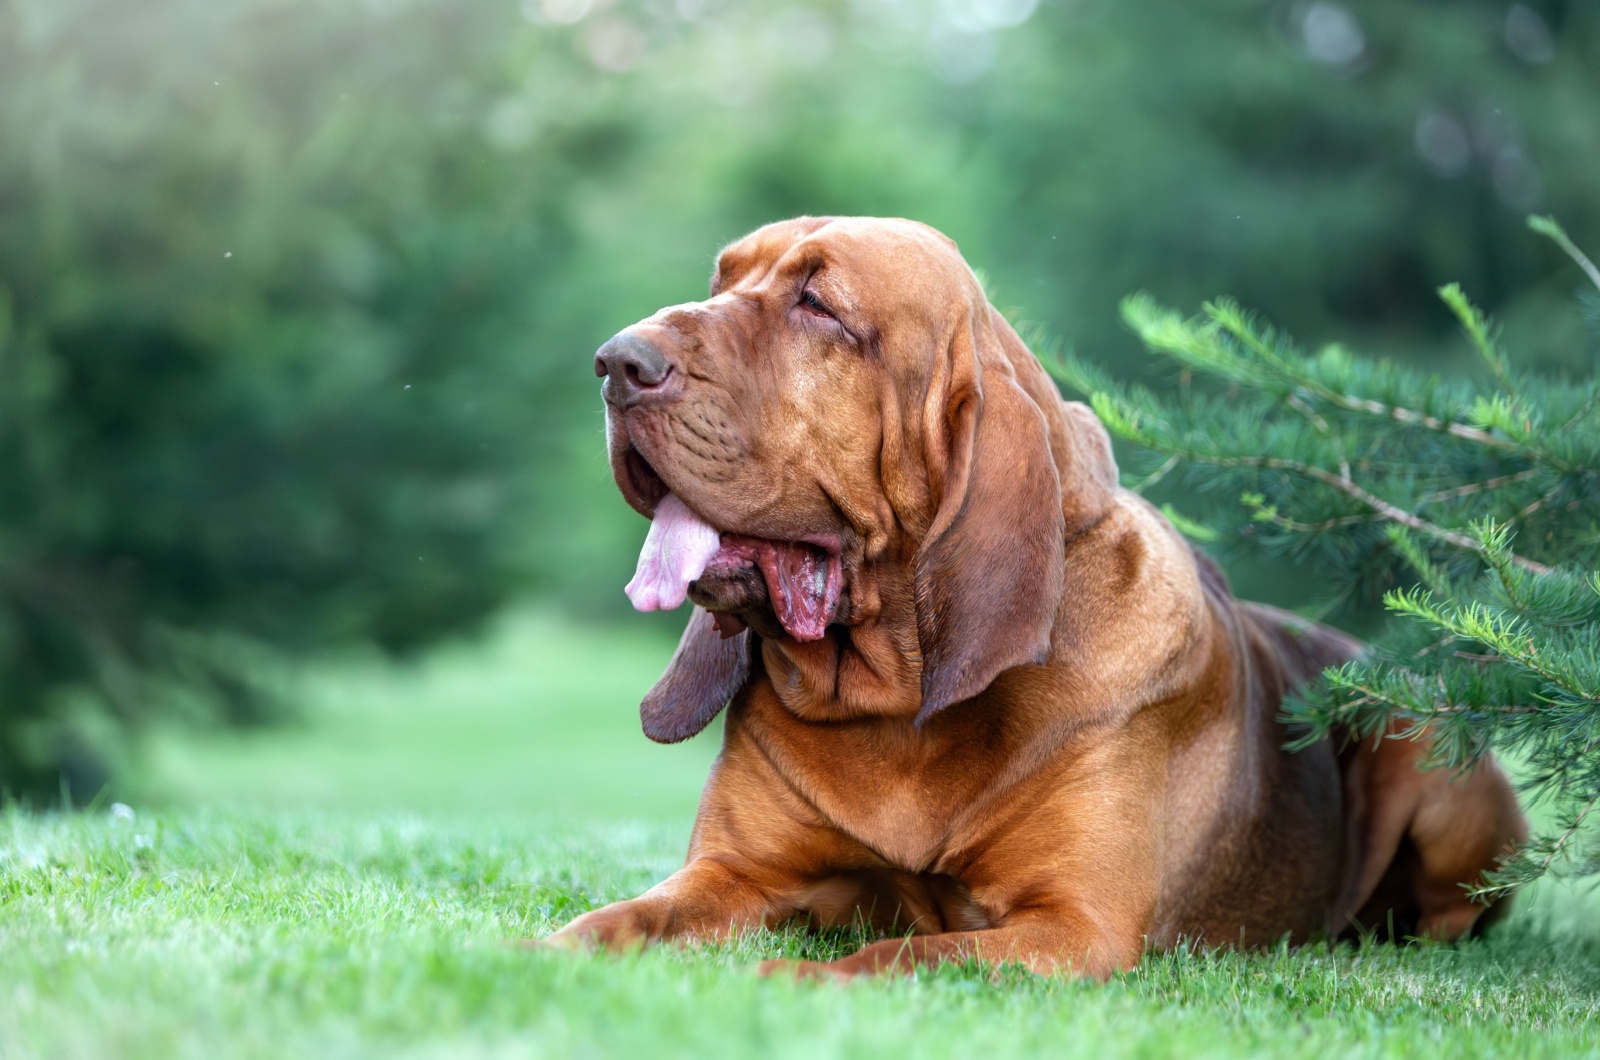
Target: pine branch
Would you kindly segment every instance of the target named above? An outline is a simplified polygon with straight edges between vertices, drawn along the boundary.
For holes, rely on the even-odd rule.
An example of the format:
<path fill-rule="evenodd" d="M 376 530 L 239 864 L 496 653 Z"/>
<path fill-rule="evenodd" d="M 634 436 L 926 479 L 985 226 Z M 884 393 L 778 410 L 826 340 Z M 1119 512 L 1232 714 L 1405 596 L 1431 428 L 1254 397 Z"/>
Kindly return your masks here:
<path fill-rule="evenodd" d="M 1566 828 L 1562 831 L 1551 845 L 1551 849 L 1540 863 L 1538 868 L 1541 874 L 1548 869 L 1555 858 L 1573 837 L 1577 835 L 1587 817 L 1600 803 L 1600 792 L 1596 792 L 1582 807 Z"/>
<path fill-rule="evenodd" d="M 1600 290 L 1600 269 L 1580 248 L 1575 245 L 1559 223 L 1551 216 L 1531 216 L 1526 220 L 1531 229 L 1555 241 L 1585 273 L 1596 288 Z"/>
<path fill-rule="evenodd" d="M 1385 595 L 1385 603 L 1390 609 L 1420 618 L 1441 630 L 1452 632 L 1461 638 L 1489 645 L 1499 653 L 1577 700 L 1600 707 L 1600 691 L 1585 686 L 1568 673 L 1540 657 L 1533 638 L 1518 619 L 1506 617 L 1483 604 L 1474 602 L 1464 607 L 1455 606 L 1448 612 L 1434 606 L 1430 594 L 1396 590 Z"/>
<path fill-rule="evenodd" d="M 1147 489 L 1156 484 L 1179 465 L 1181 458 L 1176 455 L 1172 455 L 1161 465 L 1157 469 L 1135 484 L 1128 487 L 1132 492 L 1142 495 Z"/>
<path fill-rule="evenodd" d="M 1479 428 L 1455 421 L 1446 421 L 1414 410 L 1369 399 L 1348 396 L 1322 387 L 1324 399 L 1349 411 L 1361 412 L 1443 433 L 1502 451 L 1526 454 L 1530 451 L 1513 440 L 1499 437 Z"/>
<path fill-rule="evenodd" d="M 1562 483 L 1558 482 L 1547 492 L 1517 511 L 1511 518 L 1511 522 L 1519 522 L 1529 517 L 1553 500 L 1560 492 L 1562 488 Z"/>
<path fill-rule="evenodd" d="M 1248 317 L 1230 300 L 1203 303 L 1203 309 L 1213 326 L 1220 328 L 1261 359 L 1262 366 L 1281 381 L 1345 410 L 1373 415 L 1409 425 L 1440 432 L 1500 450 L 1522 452 L 1521 445 L 1465 423 L 1444 420 L 1415 410 L 1371 399 L 1346 394 L 1329 387 L 1279 354 L 1254 330 Z M 1124 317 L 1150 347 L 1173 354 L 1202 354 L 1205 361 L 1214 363 L 1220 351 L 1205 351 L 1195 343 L 1194 332 L 1173 314 L 1150 316 L 1149 309 L 1155 305 L 1147 296 L 1137 296 L 1124 303 Z"/>
<path fill-rule="evenodd" d="M 1184 364 L 1217 374 L 1254 389 L 1275 392 L 1284 400 L 1311 397 L 1345 411 L 1367 415 L 1465 440 L 1498 452 L 1513 454 L 1569 472 L 1577 469 L 1548 449 L 1528 441 L 1532 425 L 1519 423 L 1517 409 L 1504 402 L 1479 402 L 1473 411 L 1489 425 L 1507 428 L 1502 434 L 1455 418 L 1447 419 L 1397 403 L 1378 400 L 1333 388 L 1304 367 L 1304 360 L 1278 344 L 1278 337 L 1268 328 L 1259 327 L 1234 301 L 1224 299 L 1203 303 L 1204 323 L 1188 321 L 1158 305 L 1147 293 L 1125 299 L 1122 308 L 1125 321 L 1150 348 L 1173 356 Z M 1497 374 L 1507 371 L 1491 340 L 1489 325 L 1456 288 L 1445 288 L 1446 301 L 1461 314 L 1470 335 Z M 1509 373 L 1501 380 L 1513 396 Z M 1230 349 L 1223 335 L 1238 346 Z"/>
<path fill-rule="evenodd" d="M 1431 493 L 1419 499 L 1417 503 L 1420 506 L 1458 498 L 1527 480 L 1536 477 L 1542 473 L 1542 469 L 1532 468 L 1522 471 Z"/>
<path fill-rule="evenodd" d="M 1350 480 L 1323 468 L 1297 461 L 1271 457 L 1227 457 L 1201 453 L 1196 451 L 1163 446 L 1156 440 L 1140 437 L 1141 444 L 1192 462 L 1222 467 L 1252 467 L 1293 472 L 1315 480 L 1359 501 L 1384 518 L 1464 550 L 1486 556 L 1484 545 L 1476 539 L 1433 523 L 1401 508 L 1368 491 Z M 1547 574 L 1553 569 L 1549 566 L 1519 555 L 1510 554 L 1509 561 L 1532 573 Z"/>
<path fill-rule="evenodd" d="M 1471 340 L 1475 350 L 1486 364 L 1511 400 L 1516 401 L 1517 397 L 1504 356 L 1494 338 L 1493 331 L 1487 319 L 1478 308 L 1469 301 L 1458 284 L 1452 283 L 1439 289 L 1439 296 L 1455 314 Z"/>
<path fill-rule="evenodd" d="M 1579 833 L 1586 819 L 1600 803 L 1600 790 L 1582 804 L 1575 814 L 1557 835 L 1535 841 L 1534 848 L 1544 848 L 1544 856 L 1535 863 L 1528 858 L 1526 849 L 1506 861 L 1499 870 L 1485 874 L 1485 884 L 1468 889 L 1468 896 L 1474 901 L 1487 902 L 1511 892 L 1548 872 L 1558 857 Z"/>
<path fill-rule="evenodd" d="M 1592 831 L 1600 798 L 1600 452 L 1600 379 L 1555 379 L 1513 372 L 1493 324 L 1453 285 L 1440 291 L 1496 381 L 1486 394 L 1465 380 L 1436 380 L 1351 356 L 1336 346 L 1307 358 L 1279 333 L 1226 299 L 1206 304 L 1202 316 L 1188 320 L 1140 295 L 1124 303 L 1124 316 L 1149 347 L 1176 360 L 1187 381 L 1174 398 L 1124 383 L 1071 358 L 1056 376 L 1086 394 L 1108 429 L 1162 457 L 1146 486 L 1188 463 L 1190 484 L 1235 490 L 1250 521 L 1271 527 L 1252 534 L 1234 509 L 1234 539 L 1316 564 L 1319 580 L 1345 599 L 1408 565 L 1419 584 L 1384 596 L 1395 618 L 1371 638 L 1364 658 L 1333 669 L 1285 701 L 1282 715 L 1293 750 L 1330 738 L 1425 739 L 1431 764 L 1460 769 L 1497 749 L 1520 763 L 1525 788 L 1558 804 L 1561 818 L 1483 879 L 1478 896 L 1507 892 L 1554 867 L 1600 874 L 1600 857 L 1568 858 L 1576 836 Z M 1600 272 L 1551 221 L 1533 225 L 1556 239 L 1600 289 Z M 1187 382 L 1191 372 L 1226 385 L 1226 394 Z M 1513 531 L 1540 559 L 1512 551 Z"/>
<path fill-rule="evenodd" d="M 1275 509 L 1265 506 L 1257 496 L 1254 504 L 1247 498 L 1246 505 L 1257 511 L 1257 517 L 1284 529 L 1300 533 L 1317 533 L 1340 528 L 1372 522 L 1376 516 L 1369 514 L 1336 517 L 1314 523 L 1296 521 L 1280 515 Z"/>
<path fill-rule="evenodd" d="M 1471 713 L 1526 714 L 1536 713 L 1545 708 L 1534 705 L 1518 704 L 1481 704 L 1446 703 L 1434 705 L 1425 712 L 1425 716 Z M 1354 685 L 1349 690 L 1362 693 L 1362 698 L 1351 702 L 1352 707 L 1376 704 L 1382 704 L 1408 714 L 1419 714 L 1413 706 L 1365 685 Z M 1421 679 L 1420 675 L 1409 675 Z"/>

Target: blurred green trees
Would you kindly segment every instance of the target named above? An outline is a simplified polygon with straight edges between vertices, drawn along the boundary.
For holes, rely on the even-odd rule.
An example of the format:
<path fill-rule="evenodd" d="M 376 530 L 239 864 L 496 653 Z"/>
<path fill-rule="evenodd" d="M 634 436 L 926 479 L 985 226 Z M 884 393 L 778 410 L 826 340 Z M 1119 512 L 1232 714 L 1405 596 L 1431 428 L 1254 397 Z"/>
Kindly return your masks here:
<path fill-rule="evenodd" d="M 643 525 L 611 494 L 589 353 L 613 331 L 661 305 L 700 296 L 717 246 L 762 222 L 799 212 L 899 213 L 943 227 L 986 272 L 1002 304 L 1104 361 L 1133 351 L 1114 311 L 1119 296 L 1140 286 L 1181 304 L 1227 289 L 1310 340 L 1338 331 L 1384 353 L 1443 362 L 1452 330 L 1431 289 L 1459 278 L 1534 362 L 1565 362 L 1586 348 L 1562 306 L 1572 285 L 1555 258 L 1520 236 L 1527 210 L 1557 212 L 1581 242 L 1600 243 L 1593 174 L 1600 171 L 1600 8 L 1567 2 L 1355 0 L 877 0 L 780 5 L 692 0 L 143 0 L 0 0 L 0 786 L 53 789 L 64 762 L 89 763 L 159 705 L 238 718 L 258 708 L 241 677 L 260 650 L 306 650 L 370 638 L 399 650 L 469 626 L 515 594 L 542 591 L 586 611 L 615 609 Z"/>

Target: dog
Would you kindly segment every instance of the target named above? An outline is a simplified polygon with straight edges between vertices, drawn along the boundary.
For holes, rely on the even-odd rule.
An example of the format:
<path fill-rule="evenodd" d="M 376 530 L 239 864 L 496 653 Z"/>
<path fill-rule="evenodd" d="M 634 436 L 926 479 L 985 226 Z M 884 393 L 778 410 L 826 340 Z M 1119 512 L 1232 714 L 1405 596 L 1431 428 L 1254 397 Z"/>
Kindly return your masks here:
<path fill-rule="evenodd" d="M 669 743 L 698 734 L 726 707 L 723 745 L 703 795 L 684 867 L 644 895 L 583 914 L 550 937 L 553 944 L 616 947 L 720 935 L 800 919 L 820 928 L 859 924 L 890 935 L 834 962 L 769 962 L 763 970 L 836 977 L 906 971 L 947 961 L 1018 962 L 1034 971 L 1104 978 L 1175 944 L 1251 947 L 1402 926 L 1413 935 L 1458 940 L 1505 910 L 1471 903 L 1463 890 L 1527 835 L 1508 779 L 1491 759 L 1460 775 L 1422 769 L 1427 739 L 1321 743 L 1291 754 L 1279 706 L 1295 687 L 1362 651 L 1354 639 L 1286 612 L 1233 599 L 1222 574 L 1142 498 L 1121 487 L 1106 431 L 1085 405 L 1063 400 L 1037 360 L 986 296 L 953 240 L 908 220 L 804 217 L 762 227 L 720 252 L 708 300 L 669 307 L 619 333 L 598 350 L 611 468 L 623 497 L 652 523 L 629 594 L 639 610 L 695 605 L 674 657 L 640 708 L 645 735 Z"/>

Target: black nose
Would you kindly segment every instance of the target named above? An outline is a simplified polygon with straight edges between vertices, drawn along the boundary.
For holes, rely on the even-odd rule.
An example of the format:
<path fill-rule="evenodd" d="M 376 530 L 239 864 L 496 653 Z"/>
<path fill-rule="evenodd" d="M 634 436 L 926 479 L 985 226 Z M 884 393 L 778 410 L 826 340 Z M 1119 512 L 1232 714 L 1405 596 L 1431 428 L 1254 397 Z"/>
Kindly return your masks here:
<path fill-rule="evenodd" d="M 674 370 L 673 365 L 662 352 L 641 337 L 625 331 L 613 337 L 597 351 L 595 359 L 595 374 L 607 380 L 601 387 L 604 401 L 619 407 L 630 407 L 653 395 L 661 394 Z"/>

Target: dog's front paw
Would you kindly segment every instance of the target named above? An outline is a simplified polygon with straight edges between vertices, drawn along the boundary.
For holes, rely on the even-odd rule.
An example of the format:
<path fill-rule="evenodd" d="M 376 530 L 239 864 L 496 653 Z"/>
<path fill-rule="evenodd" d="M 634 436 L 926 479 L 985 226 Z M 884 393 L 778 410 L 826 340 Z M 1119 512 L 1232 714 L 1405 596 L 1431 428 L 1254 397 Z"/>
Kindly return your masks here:
<path fill-rule="evenodd" d="M 804 960 L 774 959 L 761 962 L 757 970 L 762 977 L 787 976 L 806 981 L 847 981 L 861 974 L 862 970 L 845 966 L 840 962 L 824 962 Z"/>
<path fill-rule="evenodd" d="M 543 947 L 574 951 L 599 948 L 614 951 L 640 948 L 658 938 L 660 933 L 651 910 L 637 899 L 615 903 L 582 915 L 536 944 Z"/>

